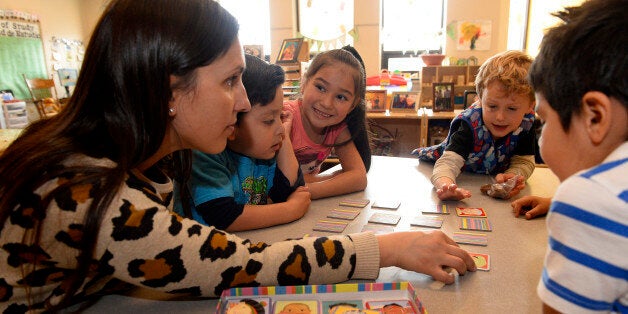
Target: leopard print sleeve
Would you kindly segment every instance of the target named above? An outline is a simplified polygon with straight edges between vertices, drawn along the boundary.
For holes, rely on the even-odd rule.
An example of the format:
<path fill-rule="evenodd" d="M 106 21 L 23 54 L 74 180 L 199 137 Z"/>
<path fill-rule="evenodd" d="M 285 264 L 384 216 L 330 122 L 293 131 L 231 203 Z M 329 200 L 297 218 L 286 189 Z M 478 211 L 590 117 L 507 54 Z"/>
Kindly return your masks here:
<path fill-rule="evenodd" d="M 208 227 L 171 213 L 159 200 L 159 192 L 146 187 L 137 188 L 129 184 L 119 194 L 102 224 L 99 237 L 107 240 L 99 242 L 97 249 L 101 263 L 105 262 L 112 276 L 127 282 L 173 293 L 187 293 L 197 296 L 219 296 L 223 289 L 241 286 L 290 285 L 330 283 L 341 282 L 352 278 L 373 279 L 377 277 L 379 269 L 379 254 L 377 241 L 371 233 L 339 236 L 282 241 L 271 245 L 263 243 L 253 243 L 212 227 Z"/>

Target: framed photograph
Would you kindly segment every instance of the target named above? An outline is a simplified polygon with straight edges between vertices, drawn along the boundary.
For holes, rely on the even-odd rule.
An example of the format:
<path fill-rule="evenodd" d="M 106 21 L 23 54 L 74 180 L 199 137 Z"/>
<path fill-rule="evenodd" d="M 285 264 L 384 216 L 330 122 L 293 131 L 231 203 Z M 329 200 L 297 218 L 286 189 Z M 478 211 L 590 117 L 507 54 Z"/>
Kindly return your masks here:
<path fill-rule="evenodd" d="M 433 83 L 433 100 L 434 98 L 433 107 L 433 112 L 450 111 L 454 111 L 454 83 Z"/>
<path fill-rule="evenodd" d="M 290 39 L 284 39 L 279 53 L 277 58 L 276 63 L 280 64 L 281 63 L 292 63 L 298 61 L 299 52 L 303 43 L 303 38 L 292 38 Z"/>
<path fill-rule="evenodd" d="M 464 93 L 464 100 L 463 105 L 464 103 L 464 108 L 468 108 L 474 103 L 478 100 L 477 92 L 474 90 L 465 90 Z"/>
<path fill-rule="evenodd" d="M 386 102 L 386 90 L 367 90 L 365 94 L 365 104 L 367 112 L 383 112 L 387 109 Z"/>
<path fill-rule="evenodd" d="M 263 60 L 264 60 L 263 45 L 243 45 L 244 52 L 247 54 L 255 56 Z"/>
<path fill-rule="evenodd" d="M 419 91 L 404 91 L 402 92 L 393 92 L 391 99 L 390 110 L 393 112 L 404 112 L 404 111 L 408 112 L 417 111 L 417 103 L 419 96 Z"/>
<path fill-rule="evenodd" d="M 59 79 L 60 85 L 67 87 L 76 85 L 77 78 L 78 76 L 78 71 L 75 69 L 63 68 L 57 70 L 58 76 L 59 74 Z"/>

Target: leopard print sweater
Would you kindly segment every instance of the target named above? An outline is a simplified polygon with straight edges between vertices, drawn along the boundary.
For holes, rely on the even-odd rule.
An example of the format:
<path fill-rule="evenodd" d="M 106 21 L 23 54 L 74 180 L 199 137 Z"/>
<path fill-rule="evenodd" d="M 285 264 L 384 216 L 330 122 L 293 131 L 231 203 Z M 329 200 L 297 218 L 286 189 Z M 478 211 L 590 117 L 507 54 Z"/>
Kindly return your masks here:
<path fill-rule="evenodd" d="M 72 298 L 77 299 L 103 292 L 115 283 L 123 283 L 155 289 L 171 293 L 184 293 L 195 296 L 219 296 L 223 289 L 241 286 L 290 285 L 332 283 L 354 278 L 373 279 L 379 275 L 379 254 L 377 241 L 371 233 L 290 240 L 271 244 L 255 243 L 181 217 L 171 211 L 172 181 L 162 184 L 151 181 L 137 171 L 131 171 L 103 218 L 94 255 L 95 262 L 78 293 Z M 97 186 L 76 186 L 66 196 L 55 198 L 47 209 L 45 217 L 30 216 L 32 206 L 65 179 L 57 178 L 46 183 L 31 194 L 23 198 L 4 224 L 0 236 L 0 311 L 14 313 L 26 312 L 30 308 L 36 311 L 43 311 L 51 305 L 58 303 L 64 294 L 64 281 L 76 268 L 78 252 L 76 245 L 81 236 L 83 218 Z M 26 241 L 32 234 L 32 226 L 38 219 L 43 223 L 42 239 L 38 245 L 31 245 Z M 110 160 L 98 160 L 82 156 L 69 159 L 65 164 L 88 163 L 103 166 L 115 166 Z"/>

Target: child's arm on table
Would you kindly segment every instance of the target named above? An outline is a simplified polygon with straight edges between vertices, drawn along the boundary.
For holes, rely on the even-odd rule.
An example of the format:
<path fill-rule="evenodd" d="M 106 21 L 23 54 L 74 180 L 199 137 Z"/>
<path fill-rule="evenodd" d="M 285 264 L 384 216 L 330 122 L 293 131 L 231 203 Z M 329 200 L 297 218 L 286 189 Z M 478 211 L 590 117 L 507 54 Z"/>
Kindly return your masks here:
<path fill-rule="evenodd" d="M 317 199 L 332 196 L 345 194 L 363 190 L 365 189 L 367 184 L 366 170 L 360 155 L 352 141 L 342 146 L 335 147 L 335 151 L 339 159 L 342 169 L 329 174 L 318 175 L 314 176 L 306 176 L 307 185 L 310 189 L 312 199 Z M 344 130 L 336 142 L 340 142 L 349 138 L 348 130 Z"/>
<path fill-rule="evenodd" d="M 226 230 L 231 232 L 248 230 L 268 227 L 286 223 L 296 220 L 302 217 L 307 211 L 311 202 L 308 188 L 304 186 L 300 186 L 291 194 L 285 202 L 275 203 L 263 205 L 245 205 L 242 213 Z"/>
<path fill-rule="evenodd" d="M 448 151 L 446 150 L 440 158 L 435 162 L 432 176 L 431 177 L 431 181 L 434 186 L 438 197 L 442 200 L 459 200 L 471 197 L 471 192 L 465 189 L 459 188 L 456 183 L 455 178 L 460 174 L 462 166 L 464 165 L 464 158 L 453 151 Z"/>

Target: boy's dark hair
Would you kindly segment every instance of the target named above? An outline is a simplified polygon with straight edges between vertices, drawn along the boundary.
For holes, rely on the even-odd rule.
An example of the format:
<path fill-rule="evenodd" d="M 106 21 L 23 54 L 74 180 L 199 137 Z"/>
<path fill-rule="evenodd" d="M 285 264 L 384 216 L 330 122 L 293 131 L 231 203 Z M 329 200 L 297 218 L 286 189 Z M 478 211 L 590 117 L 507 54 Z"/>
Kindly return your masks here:
<path fill-rule="evenodd" d="M 539 53 L 532 65 L 529 74 L 529 80 L 536 93 L 541 94 L 558 114 L 564 130 L 568 131 L 572 115 L 581 114 L 581 99 L 587 91 L 598 91 L 615 98 L 627 107 L 628 79 L 628 57 L 626 50 L 628 43 L 628 0 L 591 0 L 585 2 L 579 7 L 570 7 L 554 14 L 565 22 L 549 30 L 543 39 Z"/>
<path fill-rule="evenodd" d="M 258 105 L 265 106 L 274 100 L 276 96 L 277 87 L 282 85 L 285 81 L 285 72 L 279 65 L 268 63 L 253 55 L 245 54 L 246 67 L 242 77 L 243 84 L 246 90 L 248 99 L 252 107 L 253 106 Z M 239 123 L 241 116 L 247 113 L 245 112 L 240 112 L 237 114 L 238 118 L 237 123 Z"/>
<path fill-rule="evenodd" d="M 279 66 L 274 64 L 270 64 L 257 57 L 247 54 L 245 56 L 246 68 L 243 74 L 242 80 L 246 90 L 248 99 L 252 107 L 253 106 L 259 104 L 263 106 L 271 102 L 275 99 L 277 87 L 282 85 L 285 81 L 285 74 L 283 69 Z"/>

